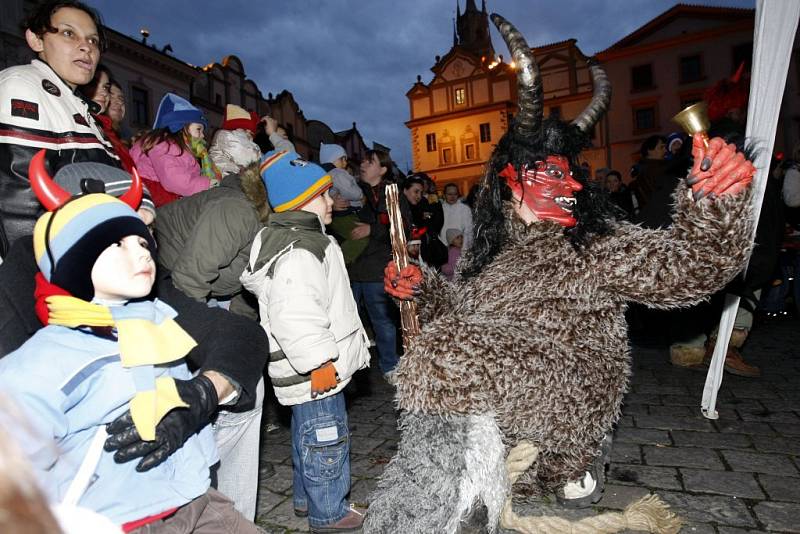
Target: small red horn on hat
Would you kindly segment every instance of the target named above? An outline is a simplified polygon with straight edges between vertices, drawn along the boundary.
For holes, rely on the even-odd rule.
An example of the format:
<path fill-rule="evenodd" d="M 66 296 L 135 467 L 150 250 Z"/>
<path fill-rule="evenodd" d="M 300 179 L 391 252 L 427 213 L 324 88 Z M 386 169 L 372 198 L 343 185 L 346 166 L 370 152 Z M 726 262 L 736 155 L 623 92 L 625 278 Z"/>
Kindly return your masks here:
<path fill-rule="evenodd" d="M 53 211 L 59 208 L 71 198 L 70 194 L 53 181 L 45 167 L 45 160 L 46 150 L 42 149 L 33 156 L 29 165 L 29 181 L 32 189 L 43 206 L 46 210 Z"/>
<path fill-rule="evenodd" d="M 132 180 L 130 188 L 122 196 L 118 197 L 136 211 L 138 209 L 142 199 L 143 191 L 142 181 L 138 172 L 134 166 L 132 169 Z"/>

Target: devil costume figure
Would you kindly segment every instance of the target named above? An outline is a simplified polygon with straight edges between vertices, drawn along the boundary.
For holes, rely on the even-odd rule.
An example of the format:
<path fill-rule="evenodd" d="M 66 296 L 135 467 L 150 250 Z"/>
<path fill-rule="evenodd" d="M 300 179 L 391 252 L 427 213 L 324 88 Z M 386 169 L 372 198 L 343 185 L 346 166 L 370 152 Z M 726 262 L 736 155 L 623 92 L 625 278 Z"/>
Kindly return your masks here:
<path fill-rule="evenodd" d="M 500 16 L 491 15 L 517 63 L 519 114 L 491 156 L 475 208 L 476 242 L 462 260 L 453 283 L 433 272 L 387 266 L 386 290 L 399 298 L 417 297 L 422 332 L 412 340 L 396 371 L 397 395 L 402 435 L 397 454 L 387 467 L 371 500 L 364 531 L 414 533 L 457 532 L 485 510 L 488 531 L 495 532 L 502 505 L 511 492 L 517 498 L 554 490 L 561 504 L 585 506 L 600 500 L 613 423 L 617 421 L 631 369 L 624 313 L 629 300 L 661 309 L 692 305 L 724 285 L 742 269 L 748 253 L 750 229 L 749 186 L 755 168 L 731 146 L 713 138 L 707 149 L 699 135 L 694 138 L 695 167 L 676 191 L 674 225 L 669 229 L 649 230 L 623 222 L 614 222 L 601 195 L 577 176 L 577 156 L 589 143 L 590 131 L 607 109 L 611 90 L 603 69 L 589 62 L 595 93 L 589 106 L 571 123 L 542 119 L 542 86 L 538 67 L 522 35 Z M 509 449 L 526 440 L 539 448 L 537 460 L 510 489 L 504 462 Z"/>

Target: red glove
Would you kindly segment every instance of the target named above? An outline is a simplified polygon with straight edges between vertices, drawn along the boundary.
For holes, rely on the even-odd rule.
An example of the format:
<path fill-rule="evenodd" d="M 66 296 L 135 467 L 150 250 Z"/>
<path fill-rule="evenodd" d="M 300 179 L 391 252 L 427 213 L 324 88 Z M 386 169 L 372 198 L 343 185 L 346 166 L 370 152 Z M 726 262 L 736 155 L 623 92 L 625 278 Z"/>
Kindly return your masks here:
<path fill-rule="evenodd" d="M 756 168 L 742 153 L 738 152 L 733 144 L 725 144 L 723 139 L 716 137 L 710 140 L 708 148 L 706 148 L 701 134 L 694 134 L 692 153 L 695 160 L 686 182 L 691 186 L 695 200 L 708 196 L 714 197 L 724 194 L 736 194 L 746 189 L 751 182 Z"/>
<path fill-rule="evenodd" d="M 423 278 L 420 268 L 416 265 L 410 264 L 398 272 L 396 265 L 394 261 L 390 261 L 384 271 L 384 289 L 389 295 L 402 300 L 411 300 L 420 294 L 420 284 Z"/>
<path fill-rule="evenodd" d="M 323 394 L 335 388 L 338 382 L 336 370 L 332 362 L 328 362 L 311 372 L 311 395 L 312 399 L 319 395 Z"/>

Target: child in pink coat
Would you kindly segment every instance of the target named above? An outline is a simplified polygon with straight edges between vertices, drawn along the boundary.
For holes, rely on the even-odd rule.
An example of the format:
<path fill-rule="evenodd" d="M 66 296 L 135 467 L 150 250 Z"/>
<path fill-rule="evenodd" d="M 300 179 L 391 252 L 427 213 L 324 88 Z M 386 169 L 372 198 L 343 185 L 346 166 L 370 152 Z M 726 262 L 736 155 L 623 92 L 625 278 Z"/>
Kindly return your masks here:
<path fill-rule="evenodd" d="M 444 275 L 449 279 L 452 280 L 454 276 L 456 265 L 461 255 L 464 239 L 462 231 L 454 228 L 448 228 L 445 234 L 449 244 L 448 255 L 448 260 L 446 264 L 442 265 L 441 270 Z"/>
<path fill-rule="evenodd" d="M 137 140 L 130 152 L 140 175 L 145 179 L 157 206 L 163 205 L 176 199 L 206 190 L 218 183 L 216 171 L 208 155 L 203 139 L 204 129 L 207 124 L 203 112 L 178 95 L 167 93 L 160 103 L 153 129 Z"/>

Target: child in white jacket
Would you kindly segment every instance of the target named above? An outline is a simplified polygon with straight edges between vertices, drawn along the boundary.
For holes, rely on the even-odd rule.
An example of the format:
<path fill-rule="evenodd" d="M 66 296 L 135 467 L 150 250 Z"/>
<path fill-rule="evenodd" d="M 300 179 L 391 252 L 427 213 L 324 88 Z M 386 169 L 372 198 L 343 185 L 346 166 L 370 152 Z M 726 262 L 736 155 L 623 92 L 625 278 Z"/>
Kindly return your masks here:
<path fill-rule="evenodd" d="M 319 166 L 304 160 L 294 152 L 274 151 L 266 154 L 261 161 L 261 174 L 274 212 L 253 243 L 249 264 L 241 279 L 245 287 L 258 297 L 262 324 L 270 339 L 269 375 L 279 402 L 292 408 L 294 510 L 297 516 L 308 516 L 311 532 L 351 532 L 363 523 L 363 511 L 348 504 L 346 497 L 350 488 L 349 431 L 343 389 L 357 370 L 367 366 L 369 361 L 368 342 L 357 312 L 341 250 L 335 240 L 325 234 L 325 224 L 330 223 L 333 202 L 329 195 L 331 177 Z"/>

